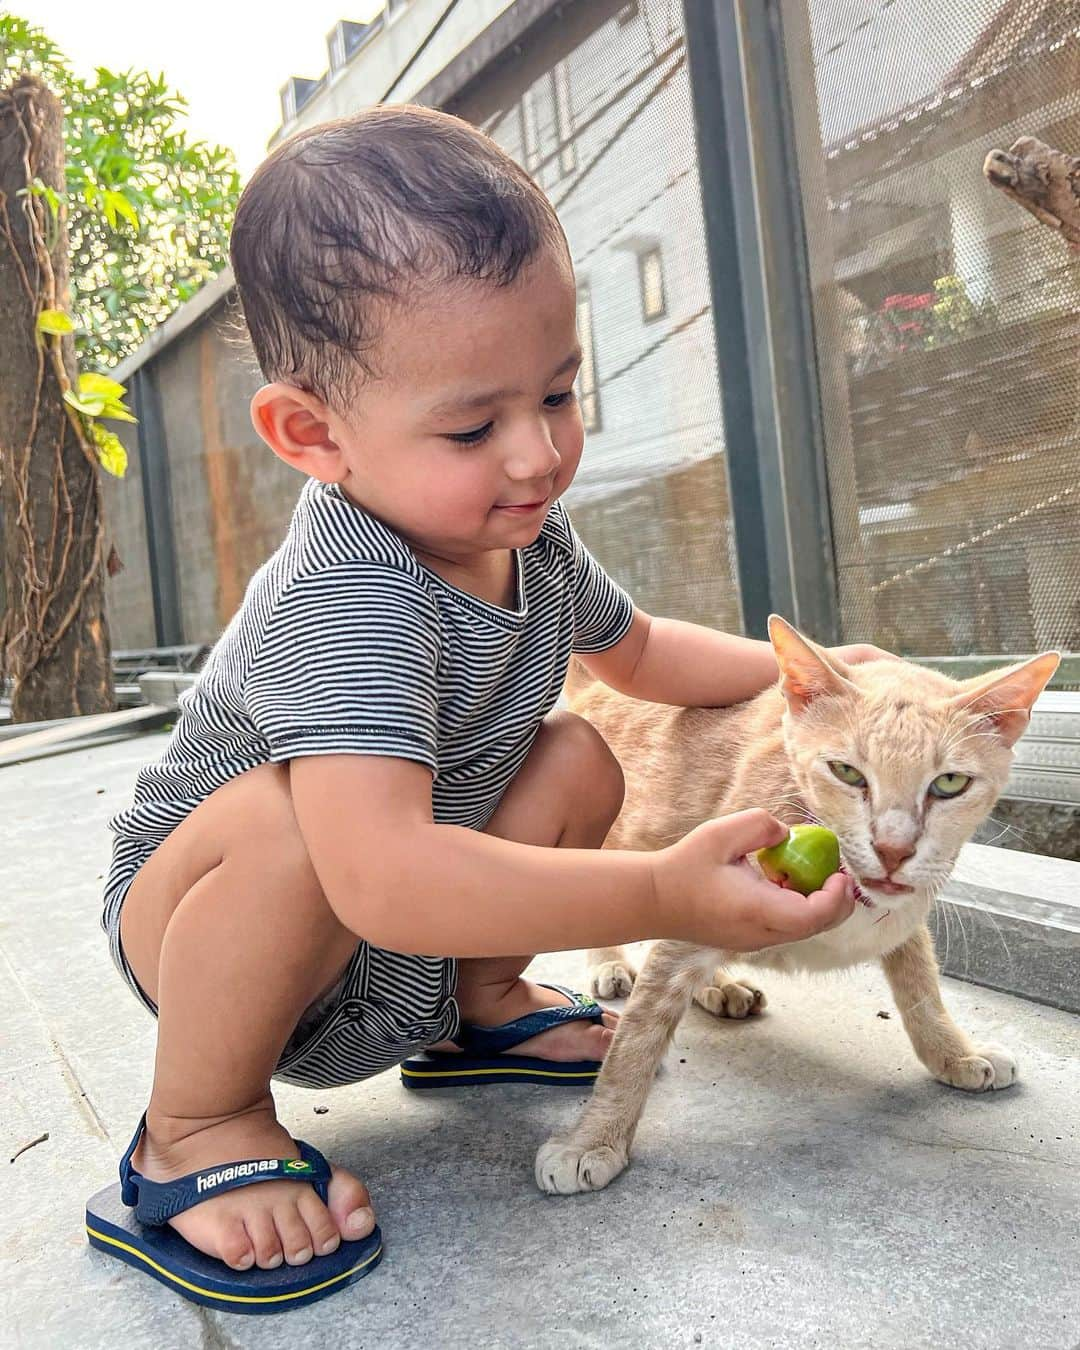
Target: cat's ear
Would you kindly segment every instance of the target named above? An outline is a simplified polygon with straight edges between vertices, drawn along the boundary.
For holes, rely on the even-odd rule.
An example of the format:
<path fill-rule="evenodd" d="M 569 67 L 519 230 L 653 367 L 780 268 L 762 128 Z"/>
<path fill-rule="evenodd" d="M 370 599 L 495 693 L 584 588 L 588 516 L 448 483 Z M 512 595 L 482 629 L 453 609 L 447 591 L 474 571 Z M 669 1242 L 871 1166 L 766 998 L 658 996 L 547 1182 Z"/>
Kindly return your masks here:
<path fill-rule="evenodd" d="M 968 687 L 949 701 L 956 709 L 987 719 L 1006 746 L 1013 746 L 1027 727 L 1032 706 L 1057 669 L 1061 658 L 1057 653 L 1048 652 L 1008 669 L 969 683 Z"/>
<path fill-rule="evenodd" d="M 769 617 L 768 632 L 781 673 L 781 690 L 792 714 L 800 714 L 815 700 L 823 697 L 856 694 L 855 686 L 845 677 L 842 664 L 832 659 L 819 647 L 804 637 L 784 619 L 775 614 Z"/>

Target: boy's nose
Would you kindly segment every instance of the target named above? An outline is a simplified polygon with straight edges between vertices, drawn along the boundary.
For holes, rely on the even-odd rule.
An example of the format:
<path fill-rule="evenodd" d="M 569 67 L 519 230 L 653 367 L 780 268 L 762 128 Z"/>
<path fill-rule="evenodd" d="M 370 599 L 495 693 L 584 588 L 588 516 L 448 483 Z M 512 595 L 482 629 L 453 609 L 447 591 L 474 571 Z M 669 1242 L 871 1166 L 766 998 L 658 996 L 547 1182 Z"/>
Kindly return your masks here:
<path fill-rule="evenodd" d="M 508 477 L 517 482 L 533 481 L 547 478 L 555 472 L 561 463 L 561 456 L 545 431 L 528 438 L 516 441 L 507 459 L 506 470 Z"/>

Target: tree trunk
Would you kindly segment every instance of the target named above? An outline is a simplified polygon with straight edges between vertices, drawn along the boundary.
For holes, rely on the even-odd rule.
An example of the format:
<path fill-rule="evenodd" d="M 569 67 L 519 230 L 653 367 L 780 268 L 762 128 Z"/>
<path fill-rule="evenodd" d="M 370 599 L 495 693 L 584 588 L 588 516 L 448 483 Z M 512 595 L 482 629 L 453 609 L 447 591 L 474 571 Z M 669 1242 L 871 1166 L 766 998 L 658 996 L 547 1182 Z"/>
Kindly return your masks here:
<path fill-rule="evenodd" d="M 46 202 L 23 191 L 35 178 L 59 193 L 64 191 L 63 110 L 58 100 L 37 78 L 23 75 L 0 94 L 0 378 L 0 518 L 3 522 L 4 613 L 0 625 L 0 673 L 12 677 L 12 708 L 15 722 L 110 711 L 115 705 L 105 611 L 100 482 L 97 461 L 80 420 L 62 400 L 63 389 L 75 384 L 74 339 L 36 335 L 37 316 L 43 308 L 70 309 L 67 232 L 62 219 L 54 225 Z"/>

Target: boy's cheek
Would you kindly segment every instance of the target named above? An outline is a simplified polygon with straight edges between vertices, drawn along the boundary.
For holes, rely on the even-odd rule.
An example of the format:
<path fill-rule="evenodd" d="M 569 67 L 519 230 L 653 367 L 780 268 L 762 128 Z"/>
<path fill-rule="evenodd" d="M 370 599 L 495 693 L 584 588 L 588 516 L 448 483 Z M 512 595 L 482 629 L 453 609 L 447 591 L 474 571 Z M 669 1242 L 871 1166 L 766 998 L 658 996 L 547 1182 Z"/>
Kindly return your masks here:
<path fill-rule="evenodd" d="M 585 434 L 579 410 L 574 420 L 575 425 L 572 430 L 568 429 L 567 436 L 556 438 L 556 445 L 561 461 L 557 476 L 560 488 L 564 488 L 573 479 L 583 454 Z"/>

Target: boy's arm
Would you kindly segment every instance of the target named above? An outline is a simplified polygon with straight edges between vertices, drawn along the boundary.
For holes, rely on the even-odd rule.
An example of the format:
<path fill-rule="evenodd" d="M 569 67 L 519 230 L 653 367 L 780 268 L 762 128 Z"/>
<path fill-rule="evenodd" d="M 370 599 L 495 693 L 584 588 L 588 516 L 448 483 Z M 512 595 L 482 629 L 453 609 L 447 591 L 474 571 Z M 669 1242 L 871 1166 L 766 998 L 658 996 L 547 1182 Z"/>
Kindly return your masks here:
<path fill-rule="evenodd" d="M 751 698 L 776 681 L 779 673 L 771 644 L 672 619 L 655 618 L 635 609 L 633 622 L 623 639 L 603 652 L 577 654 L 578 658 L 595 677 L 619 691 L 643 700 L 689 707 L 725 706 Z M 829 649 L 847 664 L 888 657 L 887 653 L 865 643 Z"/>
<path fill-rule="evenodd" d="M 748 852 L 784 838 L 787 829 L 761 810 L 708 822 L 674 845 L 657 853 L 538 847 L 510 842 L 466 828 L 432 822 L 429 770 L 409 760 L 367 755 L 315 755 L 290 761 L 291 794 L 300 830 L 327 900 L 342 923 L 359 937 L 387 950 L 424 955 L 479 957 L 606 946 L 649 937 L 668 937 L 731 950 L 748 950 L 805 937 L 847 917 L 854 903 L 838 875 L 812 897 L 805 897 L 765 882 L 738 860 Z"/>

